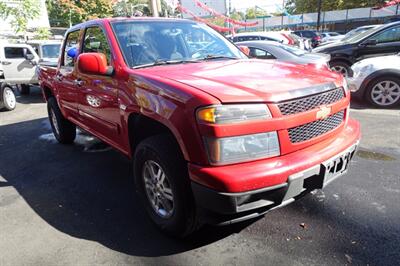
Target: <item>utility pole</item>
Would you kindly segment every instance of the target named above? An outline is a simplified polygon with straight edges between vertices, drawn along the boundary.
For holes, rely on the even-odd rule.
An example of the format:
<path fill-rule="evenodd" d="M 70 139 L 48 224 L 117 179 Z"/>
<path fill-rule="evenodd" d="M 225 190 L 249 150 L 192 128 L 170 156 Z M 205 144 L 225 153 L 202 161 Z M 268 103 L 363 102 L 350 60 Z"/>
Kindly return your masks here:
<path fill-rule="evenodd" d="M 319 31 L 320 27 L 321 17 L 322 1 L 323 0 L 318 0 L 318 10 L 317 25 L 317 31 Z"/>
<path fill-rule="evenodd" d="M 153 17 L 159 17 L 158 7 L 157 2 L 159 1 L 155 0 L 150 0 L 150 5 L 151 13 Z"/>
<path fill-rule="evenodd" d="M 281 22 L 281 27 L 283 27 L 284 18 L 285 4 L 285 0 L 282 0 L 282 7 Z"/>

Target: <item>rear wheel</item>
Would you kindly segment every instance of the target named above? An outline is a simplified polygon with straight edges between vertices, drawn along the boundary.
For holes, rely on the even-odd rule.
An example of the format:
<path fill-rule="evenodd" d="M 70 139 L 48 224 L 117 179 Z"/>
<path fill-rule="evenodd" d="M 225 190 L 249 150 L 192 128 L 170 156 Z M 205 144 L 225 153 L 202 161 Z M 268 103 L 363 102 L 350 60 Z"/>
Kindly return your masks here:
<path fill-rule="evenodd" d="M 332 61 L 334 62 L 330 63 L 330 67 L 332 71 L 337 72 L 341 74 L 345 77 L 347 77 L 351 75 L 352 73 L 351 68 L 349 64 L 343 61 Z"/>
<path fill-rule="evenodd" d="M 394 77 L 380 77 L 370 82 L 367 88 L 365 95 L 366 100 L 373 105 L 379 107 L 385 107 L 389 108 L 400 104 L 400 78 Z"/>
<path fill-rule="evenodd" d="M 21 95 L 29 95 L 30 91 L 30 86 L 27 84 L 19 84 L 21 85 L 17 85 L 17 87 Z"/>
<path fill-rule="evenodd" d="M 197 228 L 196 209 L 190 185 L 186 163 L 182 157 L 178 145 L 173 138 L 167 135 L 158 135 L 146 139 L 141 142 L 136 149 L 134 160 L 134 174 L 136 190 L 145 208 L 147 213 L 155 225 L 164 232 L 175 237 L 184 237 L 190 234 Z"/>
<path fill-rule="evenodd" d="M 48 114 L 53 133 L 56 138 L 60 143 L 64 144 L 68 144 L 72 143 L 75 139 L 76 135 L 76 126 L 72 123 L 66 119 L 65 119 L 60 110 L 57 103 L 56 98 L 52 97 L 48 99 L 47 109 L 48 107 Z"/>
<path fill-rule="evenodd" d="M 0 90 L 1 96 L 0 101 L 1 99 L 0 105 L 0 109 L 4 109 L 10 111 L 15 109 L 16 107 L 16 98 L 13 89 L 9 86 L 2 86 Z"/>

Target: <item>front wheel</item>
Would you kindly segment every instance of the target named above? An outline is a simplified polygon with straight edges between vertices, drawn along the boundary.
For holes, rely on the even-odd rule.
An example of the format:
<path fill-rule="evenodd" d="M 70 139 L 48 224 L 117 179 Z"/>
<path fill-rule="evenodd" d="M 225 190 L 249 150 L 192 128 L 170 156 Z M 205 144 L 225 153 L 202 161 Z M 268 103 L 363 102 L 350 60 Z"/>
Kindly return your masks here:
<path fill-rule="evenodd" d="M 65 118 L 62 114 L 58 106 L 56 99 L 52 97 L 48 99 L 47 110 L 48 108 L 48 114 L 53 133 L 55 137 L 60 143 L 64 144 L 68 144 L 72 143 L 75 139 L 76 135 L 76 126 Z"/>
<path fill-rule="evenodd" d="M 352 72 L 351 67 L 348 63 L 341 61 L 335 61 L 330 64 L 330 66 L 331 70 L 338 73 L 342 74 L 345 77 L 351 76 Z"/>
<path fill-rule="evenodd" d="M 198 222 L 196 218 L 196 209 L 190 185 L 186 163 L 182 157 L 178 145 L 173 138 L 167 135 L 158 135 L 146 139 L 141 142 L 136 149 L 134 160 L 134 174 L 136 190 L 145 208 L 147 213 L 155 225 L 164 232 L 175 237 L 184 237 L 190 234 L 197 228 Z"/>
<path fill-rule="evenodd" d="M 4 109 L 10 111 L 15 109 L 16 107 L 16 97 L 13 90 L 10 86 L 2 86 L 0 90 L 1 95 L 0 100 L 0 109 Z"/>
<path fill-rule="evenodd" d="M 375 80 L 371 81 L 367 88 L 365 95 L 366 100 L 373 105 L 379 107 L 383 107 L 390 108 L 400 104 L 400 78 L 392 77 L 382 77 Z"/>

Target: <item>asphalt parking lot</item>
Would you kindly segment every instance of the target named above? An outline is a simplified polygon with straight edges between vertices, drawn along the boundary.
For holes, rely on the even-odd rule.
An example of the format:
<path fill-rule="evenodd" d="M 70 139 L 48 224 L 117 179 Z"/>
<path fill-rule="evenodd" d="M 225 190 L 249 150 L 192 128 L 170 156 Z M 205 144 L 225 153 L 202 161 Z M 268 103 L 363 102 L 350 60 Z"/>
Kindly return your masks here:
<path fill-rule="evenodd" d="M 86 134 L 80 134 L 75 145 L 65 146 L 55 143 L 47 118 L 46 107 L 42 100 L 39 90 L 33 90 L 30 96 L 19 96 L 16 111 L 0 113 L 0 265 L 90 265 L 97 264 L 116 265 L 139 264 L 178 265 L 345 265 L 400 265 L 400 109 L 386 110 L 373 109 L 360 103 L 352 103 L 352 116 L 361 121 L 363 136 L 359 151 L 352 164 L 348 174 L 330 185 L 324 191 L 317 191 L 286 207 L 272 212 L 259 219 L 227 227 L 205 227 L 187 240 L 171 239 L 161 234 L 152 226 L 139 205 L 133 191 L 129 160 Z"/>

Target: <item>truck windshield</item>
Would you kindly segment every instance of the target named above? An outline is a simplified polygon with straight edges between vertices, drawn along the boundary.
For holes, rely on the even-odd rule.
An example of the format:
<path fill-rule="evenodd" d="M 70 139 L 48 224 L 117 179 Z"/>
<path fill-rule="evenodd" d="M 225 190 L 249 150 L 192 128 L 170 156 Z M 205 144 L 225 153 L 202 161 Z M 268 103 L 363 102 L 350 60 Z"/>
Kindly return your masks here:
<path fill-rule="evenodd" d="M 127 64 L 131 67 L 136 68 L 160 64 L 161 61 L 166 64 L 171 63 L 175 63 L 196 62 L 202 60 L 210 60 L 215 59 L 222 60 L 226 58 L 233 59 L 247 58 L 237 47 L 224 38 L 214 30 L 203 24 L 187 21 L 175 21 L 120 21 L 112 23 L 112 27 L 118 41 Z"/>
<path fill-rule="evenodd" d="M 45 58 L 57 58 L 59 57 L 60 49 L 60 44 L 47 44 L 42 46 L 42 57 Z"/>

